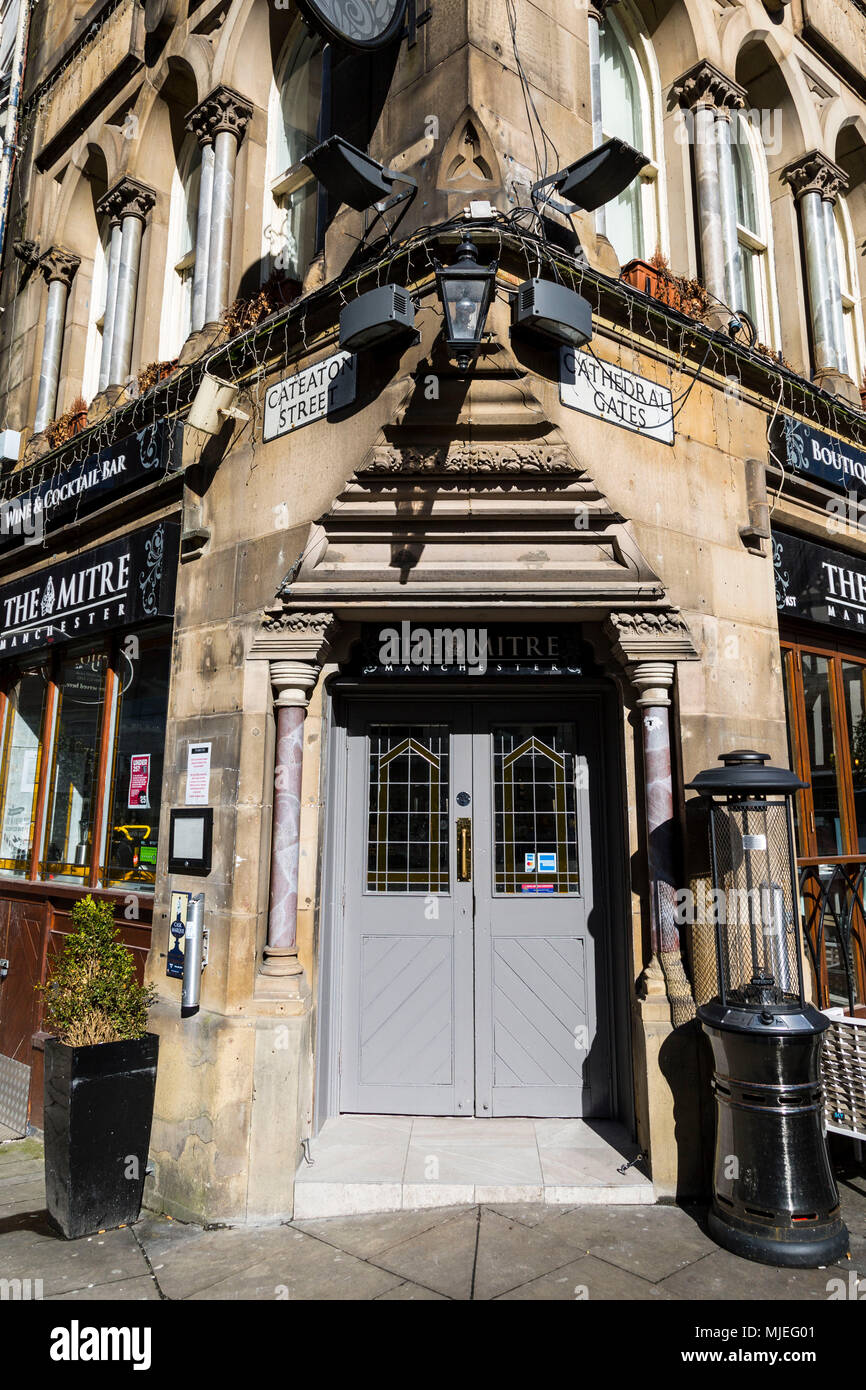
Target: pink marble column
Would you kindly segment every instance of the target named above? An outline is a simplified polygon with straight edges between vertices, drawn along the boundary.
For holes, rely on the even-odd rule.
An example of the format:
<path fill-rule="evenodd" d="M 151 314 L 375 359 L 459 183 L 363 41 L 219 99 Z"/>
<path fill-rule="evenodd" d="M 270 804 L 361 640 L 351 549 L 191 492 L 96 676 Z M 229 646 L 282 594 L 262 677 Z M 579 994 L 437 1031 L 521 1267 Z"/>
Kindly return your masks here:
<path fill-rule="evenodd" d="M 271 679 L 278 696 L 275 705 L 276 735 L 268 933 L 261 970 L 264 975 L 300 975 L 303 969 L 297 958 L 297 919 L 301 790 L 302 786 L 304 723 L 309 692 L 316 680 L 316 669 L 306 662 L 282 661 L 271 663 Z"/>
<path fill-rule="evenodd" d="M 679 934 L 675 919 L 676 899 L 673 834 L 674 818 L 674 802 L 672 782 L 669 712 L 670 705 L 669 691 L 673 678 L 673 662 L 644 662 L 631 669 L 632 680 L 639 692 L 637 703 L 641 711 L 650 892 L 650 916 L 653 954 L 679 951 Z"/>

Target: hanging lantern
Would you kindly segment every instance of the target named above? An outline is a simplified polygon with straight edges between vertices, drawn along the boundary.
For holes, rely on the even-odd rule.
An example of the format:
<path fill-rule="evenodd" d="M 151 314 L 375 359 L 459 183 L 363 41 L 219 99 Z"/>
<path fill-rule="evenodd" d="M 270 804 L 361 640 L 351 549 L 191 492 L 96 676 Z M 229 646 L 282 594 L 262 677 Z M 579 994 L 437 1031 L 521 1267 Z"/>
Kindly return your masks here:
<path fill-rule="evenodd" d="M 714 1052 L 716 1124 L 713 1201 L 708 1223 L 719 1244 L 746 1258 L 777 1265 L 814 1268 L 834 1262 L 848 1249 L 848 1233 L 841 1219 L 838 1194 L 826 1147 L 820 1062 L 821 1038 L 830 1021 L 806 1001 L 791 806 L 793 795 L 806 785 L 787 769 L 765 766 L 769 755 L 739 750 L 720 757 L 723 766 L 699 773 L 689 785 L 706 799 L 708 810 L 718 988 L 717 996 L 697 1010 Z"/>
<path fill-rule="evenodd" d="M 479 266 L 477 248 L 467 234 L 459 246 L 456 260 L 448 268 L 438 267 L 436 271 L 437 286 L 444 313 L 446 344 L 450 353 L 456 357 L 459 370 L 465 372 L 478 354 L 494 289 L 497 265 Z"/>

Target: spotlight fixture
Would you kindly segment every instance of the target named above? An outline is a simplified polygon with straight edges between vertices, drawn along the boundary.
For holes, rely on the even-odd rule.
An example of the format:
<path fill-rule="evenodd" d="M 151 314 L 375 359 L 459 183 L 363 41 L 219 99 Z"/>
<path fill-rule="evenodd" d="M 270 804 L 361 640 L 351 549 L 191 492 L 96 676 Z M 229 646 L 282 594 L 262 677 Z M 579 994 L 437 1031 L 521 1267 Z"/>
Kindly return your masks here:
<path fill-rule="evenodd" d="M 403 205 L 400 215 L 388 229 L 390 236 L 408 210 L 418 191 L 417 181 L 408 175 L 386 167 L 339 136 L 333 136 L 304 155 L 301 161 L 329 193 L 357 211 L 374 208 L 378 218 L 395 206 Z M 404 185 L 400 192 L 394 193 L 394 182 Z"/>
<path fill-rule="evenodd" d="M 592 310 L 588 300 L 564 286 L 553 281 L 533 278 L 518 286 L 512 309 L 512 331 L 518 329 L 535 337 L 578 348 L 592 338 Z"/>
<path fill-rule="evenodd" d="M 466 372 L 479 350 L 494 289 L 497 266 L 496 260 L 487 266 L 479 266 L 477 249 L 467 232 L 459 246 L 456 260 L 448 267 L 436 266 L 437 288 L 444 312 L 446 343 L 450 353 L 456 357 L 460 372 Z"/>
<path fill-rule="evenodd" d="M 612 138 L 577 161 L 535 183 L 531 190 L 533 205 L 547 204 L 561 212 L 570 213 L 576 210 L 593 211 L 618 196 L 649 162 L 648 157 L 620 138 Z M 555 201 L 548 190 L 556 190 L 565 202 Z"/>
<path fill-rule="evenodd" d="M 394 285 L 387 285 L 362 294 L 345 306 L 340 315 L 340 347 L 348 351 L 357 351 L 414 333 L 415 307 L 407 289 Z"/>

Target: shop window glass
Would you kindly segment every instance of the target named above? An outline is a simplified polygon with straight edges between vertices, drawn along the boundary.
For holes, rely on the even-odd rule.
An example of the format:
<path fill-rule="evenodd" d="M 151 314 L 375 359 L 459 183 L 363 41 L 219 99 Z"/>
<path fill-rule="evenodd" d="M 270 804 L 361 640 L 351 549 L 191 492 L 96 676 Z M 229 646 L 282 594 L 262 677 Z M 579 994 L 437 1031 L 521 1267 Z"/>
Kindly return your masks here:
<path fill-rule="evenodd" d="M 789 767 L 795 771 L 797 766 L 794 744 L 794 728 L 795 730 L 793 699 L 789 666 L 790 654 L 783 651 L 782 669 L 786 716 L 786 726 Z M 795 796 L 792 800 L 795 842 L 802 854 L 802 846 L 799 807 L 799 797 Z"/>
<path fill-rule="evenodd" d="M 73 883 L 86 881 L 92 858 L 93 825 L 96 805 L 96 779 L 104 689 L 106 684 L 107 658 L 106 652 L 94 651 L 71 656 L 62 662 L 59 680 L 59 705 L 53 764 L 49 781 L 49 801 L 41 873 L 44 878 Z"/>
<path fill-rule="evenodd" d="M 805 652 L 802 656 L 803 684 L 817 854 L 835 856 L 844 854 L 837 775 L 837 763 L 832 716 L 829 661 L 824 657 Z"/>
<path fill-rule="evenodd" d="M 152 888 L 155 877 L 170 669 L 170 636 L 140 641 L 137 657 L 121 654 L 118 667 L 119 688 L 115 727 L 109 807 L 105 886 L 123 887 L 130 883 Z"/>
<path fill-rule="evenodd" d="M 864 683 L 866 679 L 866 667 L 858 663 L 843 660 L 841 664 L 843 686 L 845 698 L 847 731 L 849 740 L 857 841 L 857 852 L 866 854 L 866 701 L 864 697 Z"/>
<path fill-rule="evenodd" d="M 23 674 L 11 695 L 7 714 L 3 758 L 0 768 L 0 874 L 26 878 L 29 868 L 41 752 L 41 736 L 47 688 L 44 672 L 38 669 Z"/>

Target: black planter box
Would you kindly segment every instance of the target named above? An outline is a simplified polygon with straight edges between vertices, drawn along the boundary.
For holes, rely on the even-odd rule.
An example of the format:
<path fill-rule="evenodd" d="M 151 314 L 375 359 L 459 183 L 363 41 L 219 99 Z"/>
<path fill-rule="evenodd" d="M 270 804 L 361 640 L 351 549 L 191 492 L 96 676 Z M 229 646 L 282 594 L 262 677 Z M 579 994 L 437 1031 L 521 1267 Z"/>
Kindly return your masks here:
<path fill-rule="evenodd" d="M 49 1216 L 66 1238 L 72 1239 L 136 1221 L 140 1212 L 151 1131 L 159 1039 L 154 1033 L 139 1039 L 74 1048 L 49 1038 L 45 1044 L 44 1126 L 46 1197 Z"/>

